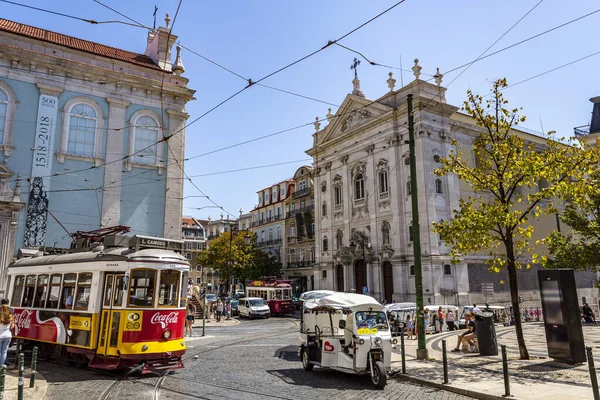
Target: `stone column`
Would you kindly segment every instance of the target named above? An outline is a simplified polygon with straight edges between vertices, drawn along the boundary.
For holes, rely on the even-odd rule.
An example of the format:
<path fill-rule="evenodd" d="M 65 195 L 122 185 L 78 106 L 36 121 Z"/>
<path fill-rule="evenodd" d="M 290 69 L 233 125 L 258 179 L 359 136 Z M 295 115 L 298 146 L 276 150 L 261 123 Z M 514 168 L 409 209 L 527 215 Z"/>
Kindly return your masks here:
<path fill-rule="evenodd" d="M 174 135 L 168 141 L 167 155 L 166 178 L 165 216 L 164 223 L 164 237 L 175 239 L 179 238 L 181 222 L 183 210 L 183 176 L 185 139 L 185 123 L 189 115 L 183 112 L 167 110 L 169 118 L 169 136 Z"/>
<path fill-rule="evenodd" d="M 375 291 L 374 291 L 372 275 L 372 263 L 365 260 L 367 277 L 367 285 L 370 294 L 374 294 Z M 362 287 L 360 290 L 362 294 Z"/>
<path fill-rule="evenodd" d="M 121 189 L 120 185 L 112 185 L 111 182 L 117 182 L 121 180 L 123 167 L 123 163 L 117 161 L 123 157 L 125 146 L 124 140 L 126 130 L 121 128 L 127 125 L 125 116 L 126 108 L 130 103 L 124 100 L 110 97 L 106 99 L 109 104 L 108 121 L 107 138 L 106 142 L 104 186 L 106 188 L 102 193 L 102 206 L 101 227 L 120 225 L 120 211 Z"/>

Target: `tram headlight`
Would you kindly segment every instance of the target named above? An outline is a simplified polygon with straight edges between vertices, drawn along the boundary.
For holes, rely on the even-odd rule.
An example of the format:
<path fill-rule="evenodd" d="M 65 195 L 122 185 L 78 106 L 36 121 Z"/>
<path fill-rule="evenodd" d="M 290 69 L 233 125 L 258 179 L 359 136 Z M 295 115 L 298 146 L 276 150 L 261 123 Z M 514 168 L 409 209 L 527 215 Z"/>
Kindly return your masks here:
<path fill-rule="evenodd" d="M 169 339 L 171 335 L 171 331 L 167 329 L 167 330 L 164 331 L 162 336 L 163 336 L 164 339 L 167 340 Z"/>

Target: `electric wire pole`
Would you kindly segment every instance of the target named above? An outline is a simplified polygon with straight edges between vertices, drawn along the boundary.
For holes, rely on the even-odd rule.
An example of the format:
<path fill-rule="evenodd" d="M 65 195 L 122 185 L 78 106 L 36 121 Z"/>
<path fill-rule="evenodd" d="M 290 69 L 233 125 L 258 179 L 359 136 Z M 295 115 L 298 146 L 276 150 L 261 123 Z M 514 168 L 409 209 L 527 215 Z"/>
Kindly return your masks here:
<path fill-rule="evenodd" d="M 421 254 L 420 233 L 418 205 L 417 182 L 416 159 L 413 106 L 413 95 L 409 93 L 407 97 L 408 107 L 409 148 L 410 168 L 410 180 L 412 207 L 412 220 L 413 240 L 414 262 L 416 302 L 418 333 L 418 338 L 417 359 L 428 359 L 428 352 L 426 346 L 426 328 L 424 324 L 424 307 Z"/>

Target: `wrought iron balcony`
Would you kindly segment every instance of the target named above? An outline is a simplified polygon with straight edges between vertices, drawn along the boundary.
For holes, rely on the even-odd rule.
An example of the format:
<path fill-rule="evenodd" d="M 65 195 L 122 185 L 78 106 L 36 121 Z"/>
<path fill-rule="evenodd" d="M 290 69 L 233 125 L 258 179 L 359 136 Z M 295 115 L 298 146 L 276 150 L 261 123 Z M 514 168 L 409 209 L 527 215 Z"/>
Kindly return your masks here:
<path fill-rule="evenodd" d="M 589 135 L 590 133 L 590 124 L 586 125 L 577 127 L 574 128 L 574 134 L 576 137 L 580 137 Z"/>
<path fill-rule="evenodd" d="M 296 199 L 303 196 L 310 194 L 313 192 L 313 188 L 311 187 L 307 187 L 294 191 L 292 194 L 292 199 Z"/>

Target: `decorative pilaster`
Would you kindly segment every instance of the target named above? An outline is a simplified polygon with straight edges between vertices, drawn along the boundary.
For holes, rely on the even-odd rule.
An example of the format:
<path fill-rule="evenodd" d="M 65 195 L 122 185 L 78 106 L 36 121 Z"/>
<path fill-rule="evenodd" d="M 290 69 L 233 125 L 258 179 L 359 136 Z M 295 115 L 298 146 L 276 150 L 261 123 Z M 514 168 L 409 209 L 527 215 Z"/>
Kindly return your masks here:
<path fill-rule="evenodd" d="M 184 175 L 182 170 L 183 166 L 185 139 L 185 122 L 189 116 L 187 113 L 169 110 L 167 110 L 169 118 L 169 134 L 167 154 L 166 177 L 167 186 L 165 196 L 165 204 L 164 237 L 176 239 L 180 237 L 180 230 L 174 229 L 170 227 L 180 227 L 183 213 L 183 181 Z M 168 202 L 166 195 L 168 192 Z"/>

